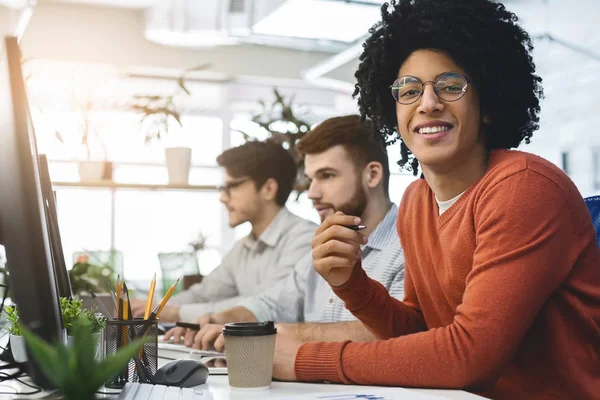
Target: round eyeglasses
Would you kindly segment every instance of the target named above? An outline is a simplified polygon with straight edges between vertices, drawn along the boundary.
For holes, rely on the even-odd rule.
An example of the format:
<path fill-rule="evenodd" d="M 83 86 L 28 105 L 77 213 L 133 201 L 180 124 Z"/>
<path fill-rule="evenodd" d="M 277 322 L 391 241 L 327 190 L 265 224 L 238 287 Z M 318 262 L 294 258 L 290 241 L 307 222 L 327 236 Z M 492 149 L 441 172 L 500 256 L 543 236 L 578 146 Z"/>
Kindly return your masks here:
<path fill-rule="evenodd" d="M 414 103 L 423 95 L 424 89 L 426 84 L 431 83 L 437 96 L 445 102 L 453 102 L 458 100 L 463 97 L 467 90 L 469 81 L 464 75 L 452 72 L 445 72 L 440 75 L 433 81 L 429 81 L 423 82 L 418 78 L 410 75 L 402 76 L 395 80 L 391 87 L 392 95 L 397 102 L 401 104 L 406 105 Z"/>

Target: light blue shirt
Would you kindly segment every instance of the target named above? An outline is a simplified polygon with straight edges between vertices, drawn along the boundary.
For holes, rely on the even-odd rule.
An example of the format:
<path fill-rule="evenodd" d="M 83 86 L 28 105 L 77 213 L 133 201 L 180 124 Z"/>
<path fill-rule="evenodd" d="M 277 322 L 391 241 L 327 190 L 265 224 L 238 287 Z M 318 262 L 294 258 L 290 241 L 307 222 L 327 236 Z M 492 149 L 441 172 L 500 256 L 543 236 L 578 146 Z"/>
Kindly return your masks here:
<path fill-rule="evenodd" d="M 180 316 L 182 321 L 192 321 L 203 314 L 225 310 L 235 305 L 243 299 L 258 295 L 286 278 L 292 273 L 299 258 L 310 251 L 311 241 L 317 228 L 316 224 L 292 214 L 284 206 L 267 228 L 257 240 L 251 234 L 238 241 L 224 258 L 221 265 L 199 283 L 171 298 L 169 305 L 180 306 Z"/>
<path fill-rule="evenodd" d="M 250 310 L 260 322 L 269 320 L 292 323 L 301 322 L 328 322 L 351 321 L 356 319 L 344 306 L 343 302 L 334 294 L 330 286 L 313 268 L 312 254 L 309 252 L 295 265 L 293 273 L 287 278 L 271 288 L 257 296 L 246 299 L 238 304 Z M 370 235 L 368 243 L 363 248 L 362 267 L 370 277 L 380 282 L 390 293 L 394 297 L 402 301 L 404 294 L 404 258 L 396 228 L 398 209 L 396 205 L 392 204 L 391 208 Z"/>

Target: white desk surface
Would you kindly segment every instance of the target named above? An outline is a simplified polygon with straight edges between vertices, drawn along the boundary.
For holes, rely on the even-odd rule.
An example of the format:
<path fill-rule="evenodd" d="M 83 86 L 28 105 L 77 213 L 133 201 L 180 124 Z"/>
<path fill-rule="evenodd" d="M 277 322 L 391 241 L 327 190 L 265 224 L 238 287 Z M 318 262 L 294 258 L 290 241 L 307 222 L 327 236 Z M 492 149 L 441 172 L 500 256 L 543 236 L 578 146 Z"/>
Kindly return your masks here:
<path fill-rule="evenodd" d="M 371 389 L 383 389 L 379 387 L 355 386 L 347 385 L 317 384 L 286 382 L 273 382 L 271 388 L 267 391 L 253 393 L 232 391 L 229 386 L 227 376 L 221 375 L 210 375 L 206 383 L 196 388 L 205 390 L 212 396 L 207 396 L 207 400 L 264 400 L 282 398 L 289 396 L 317 392 L 322 393 L 365 392 Z M 395 395 L 399 399 L 421 399 L 421 395 L 435 396 L 441 399 L 462 400 L 476 400 L 485 398 L 463 391 L 451 390 L 412 389 L 388 388 L 390 395 Z M 14 394 L 0 394 L 0 399 L 41 399 L 48 395 L 47 391 L 32 395 L 19 395 L 19 393 L 25 393 L 33 390 L 13 380 L 0 383 L 0 392 L 14 392 Z M 116 399 L 118 394 L 112 395 L 98 395 L 98 399 Z M 28 377 L 20 378 L 27 382 L 31 382 Z"/>
<path fill-rule="evenodd" d="M 205 388 L 212 394 L 212 400 L 250 400 L 284 398 L 287 396 L 318 392 L 326 393 L 329 392 L 365 392 L 374 387 L 343 385 L 302 383 L 292 382 L 273 382 L 270 390 L 262 392 L 253 393 L 232 391 L 229 386 L 227 376 L 217 375 L 210 375 L 206 384 L 200 386 L 197 388 Z M 397 390 L 399 399 L 411 399 L 410 393 L 414 394 L 416 398 L 421 397 L 415 394 L 424 394 L 434 396 L 438 396 L 444 399 L 463 400 L 474 400 L 483 398 L 464 391 L 450 390 L 405 389 L 399 388 L 387 388 L 391 391 L 390 395 Z"/>
<path fill-rule="evenodd" d="M 328 384 L 321 384 L 290 382 L 273 382 L 269 390 L 255 393 L 232 391 L 228 383 L 228 377 L 224 375 L 210 375 L 206 383 L 197 387 L 211 394 L 206 400 L 258 400 L 279 399 L 291 396 L 317 392 L 321 393 L 364 392 L 370 389 L 383 389 L 382 387 Z M 386 388 L 391 391 L 389 395 L 395 395 L 400 399 L 420 399 L 423 395 L 436 396 L 442 399 L 459 400 L 480 400 L 485 398 L 461 390 L 444 390 L 422 389 Z M 57 396 L 48 396 L 49 392 L 42 392 L 32 395 L 20 395 L 34 390 L 14 380 L 0 382 L 0 392 L 9 394 L 0 394 L 0 399 L 33 399 L 52 398 Z M 113 395 L 97 395 L 98 399 L 116 399 L 119 392 L 108 389 Z M 0 344 L 5 345 L 8 335 L 0 334 Z M 170 361 L 159 357 L 158 361 L 159 367 Z M 28 383 L 32 383 L 29 377 L 25 376 L 20 379 Z M 15 370 L 1 370 L 2 373 L 9 373 Z"/>

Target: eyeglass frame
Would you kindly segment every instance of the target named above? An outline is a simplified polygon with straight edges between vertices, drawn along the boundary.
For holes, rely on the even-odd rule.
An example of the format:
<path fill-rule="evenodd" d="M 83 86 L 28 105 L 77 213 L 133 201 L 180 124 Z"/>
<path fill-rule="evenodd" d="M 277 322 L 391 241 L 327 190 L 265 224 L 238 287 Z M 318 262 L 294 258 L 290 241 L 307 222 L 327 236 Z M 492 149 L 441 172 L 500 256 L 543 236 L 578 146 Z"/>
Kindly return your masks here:
<path fill-rule="evenodd" d="M 392 96 L 397 103 L 403 105 L 409 105 L 413 104 L 423 97 L 424 92 L 426 84 L 432 84 L 436 95 L 439 99 L 445 102 L 455 102 L 463 98 L 467 91 L 470 83 L 473 83 L 468 77 L 460 73 L 450 71 L 446 71 L 439 75 L 435 80 L 431 80 L 423 82 L 420 78 L 412 75 L 404 75 L 396 78 L 390 87 L 389 86 Z M 461 96 L 456 99 L 452 100 L 447 100 L 441 97 L 437 89 L 436 84 L 442 76 L 447 74 L 452 74 L 457 75 L 465 79 L 466 85 L 463 87 Z M 420 95 L 413 100 L 409 103 L 401 103 L 393 94 L 393 88 L 395 83 L 401 79 L 406 77 L 410 77 L 415 79 L 420 82 L 422 87 Z"/>
<path fill-rule="evenodd" d="M 227 197 L 231 197 L 231 189 L 238 187 L 244 183 L 248 182 L 249 181 L 253 179 L 249 177 L 244 179 L 237 181 L 224 184 L 217 187 L 218 191 L 227 195 Z"/>

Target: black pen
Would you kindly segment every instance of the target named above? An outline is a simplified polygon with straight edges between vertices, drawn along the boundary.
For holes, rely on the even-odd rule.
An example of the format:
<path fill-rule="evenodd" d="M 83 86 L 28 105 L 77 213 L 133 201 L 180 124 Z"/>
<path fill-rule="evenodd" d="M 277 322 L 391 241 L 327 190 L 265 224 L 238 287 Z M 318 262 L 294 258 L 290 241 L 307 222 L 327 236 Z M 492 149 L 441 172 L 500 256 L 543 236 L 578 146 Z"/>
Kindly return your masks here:
<path fill-rule="evenodd" d="M 367 228 L 365 225 L 352 225 L 350 226 L 345 226 L 348 228 L 352 230 L 359 231 L 359 230 L 363 230 Z"/>
<path fill-rule="evenodd" d="M 176 326 L 179 327 L 195 330 L 200 330 L 200 324 L 181 322 L 176 322 Z"/>

